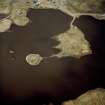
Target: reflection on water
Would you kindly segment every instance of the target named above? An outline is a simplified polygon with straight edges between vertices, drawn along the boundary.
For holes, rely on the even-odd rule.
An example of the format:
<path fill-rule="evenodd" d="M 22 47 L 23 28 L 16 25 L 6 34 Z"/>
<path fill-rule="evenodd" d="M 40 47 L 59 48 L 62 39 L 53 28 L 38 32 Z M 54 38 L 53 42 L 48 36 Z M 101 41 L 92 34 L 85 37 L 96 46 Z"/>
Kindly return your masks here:
<path fill-rule="evenodd" d="M 42 62 L 41 62 L 40 66 L 30 66 L 25 62 L 25 58 L 27 54 L 32 53 L 39 53 L 41 56 L 46 57 L 58 52 L 59 51 L 52 48 L 52 47 L 60 43 L 50 38 L 55 35 L 56 35 L 65 31 L 69 28 L 69 25 L 72 18 L 65 14 L 57 10 L 30 10 L 29 14 L 27 15 L 29 16 L 31 20 L 27 27 L 18 27 L 14 25 L 12 27 L 10 31 L 10 32 L 1 33 L 0 38 L 0 68 L 1 72 L 0 87 L 2 95 L 1 94 L 2 98 L 3 101 L 8 100 L 5 102 L 10 103 L 12 103 L 19 102 L 31 105 L 31 103 L 39 105 L 51 101 L 55 102 L 56 104 L 61 102 L 61 100 L 65 100 L 69 98 L 71 99 L 76 97 L 87 90 L 91 88 L 99 87 L 104 85 L 105 80 L 103 79 L 105 72 L 103 68 L 104 55 L 103 51 L 105 50 L 104 43 L 105 39 L 104 38 L 104 21 L 100 21 L 96 20 L 91 17 L 83 16 L 76 20 L 74 24 L 78 26 L 86 35 L 85 36 L 92 46 L 93 54 L 91 55 L 86 56 L 80 59 L 75 59 L 70 57 L 66 58 L 56 59 L 58 58 L 50 58 L 46 59 Z M 15 51 L 12 55 L 8 52 L 11 50 Z M 15 59 L 11 58 L 15 57 Z"/>

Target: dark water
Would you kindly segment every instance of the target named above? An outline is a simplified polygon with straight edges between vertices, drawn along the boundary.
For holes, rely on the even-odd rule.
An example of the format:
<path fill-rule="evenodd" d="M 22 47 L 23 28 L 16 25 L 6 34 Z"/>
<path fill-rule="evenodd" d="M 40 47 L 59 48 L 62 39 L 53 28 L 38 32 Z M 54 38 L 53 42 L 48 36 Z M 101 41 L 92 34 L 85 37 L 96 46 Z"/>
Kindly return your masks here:
<path fill-rule="evenodd" d="M 49 56 L 54 53 L 58 53 L 60 51 L 52 48 L 52 47 L 60 43 L 50 38 L 53 36 L 63 32 L 67 30 L 71 21 L 71 17 L 59 11 L 55 10 L 30 10 L 28 15 L 32 21 L 25 27 L 18 27 L 13 25 L 9 32 L 1 33 L 0 38 L 0 72 L 1 76 L 0 81 L 0 90 L 1 98 L 0 102 L 4 104 L 10 105 L 15 104 L 32 105 L 38 105 L 47 104 L 52 101 L 55 105 L 59 105 L 62 101 L 75 98 L 85 92 L 85 91 L 99 87 L 105 88 L 105 77 L 104 79 L 105 73 L 104 65 L 105 63 L 104 59 L 105 45 L 105 21 L 99 21 L 91 17 L 87 16 L 82 16 L 73 23 L 80 28 L 85 34 L 85 36 L 92 46 L 93 54 L 80 58 L 82 59 L 77 59 L 70 57 L 58 59 L 59 58 L 49 58 L 44 60 L 39 66 L 33 67 L 29 66 L 25 61 L 26 55 L 30 53 L 38 53 L 44 57 Z M 15 53 L 10 55 L 9 50 L 13 50 Z"/>

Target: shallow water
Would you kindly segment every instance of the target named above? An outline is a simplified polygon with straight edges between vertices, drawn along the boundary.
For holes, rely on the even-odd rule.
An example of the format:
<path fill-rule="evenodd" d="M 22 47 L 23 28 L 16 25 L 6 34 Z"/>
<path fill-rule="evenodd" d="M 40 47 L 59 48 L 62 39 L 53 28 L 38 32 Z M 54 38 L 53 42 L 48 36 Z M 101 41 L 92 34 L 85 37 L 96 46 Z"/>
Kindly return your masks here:
<path fill-rule="evenodd" d="M 85 36 L 92 46 L 93 54 L 80 58 L 82 59 L 77 59 L 69 57 L 60 59 L 56 58 L 48 58 L 43 60 L 39 66 L 31 66 L 26 63 L 25 58 L 27 54 L 32 53 L 39 53 L 41 56 L 46 57 L 50 56 L 51 54 L 59 52 L 59 51 L 52 48 L 52 47 L 60 43 L 50 38 L 53 36 L 63 32 L 67 30 L 72 19 L 71 17 L 57 10 L 30 10 L 28 15 L 31 20 L 29 24 L 25 27 L 18 27 L 13 25 L 9 32 L 1 33 L 0 38 L 0 65 L 1 77 L 0 81 L 1 97 L 1 102 L 8 104 L 6 105 L 17 104 L 21 104 L 19 103 L 32 105 L 39 105 L 46 104 L 52 101 L 56 105 L 60 104 L 64 100 L 75 98 L 89 89 L 98 88 L 96 87 L 101 87 L 105 88 L 105 81 L 104 74 L 105 76 L 104 63 L 105 63 L 104 59 L 105 55 L 104 54 L 105 48 L 104 43 L 105 45 L 105 21 L 99 21 L 91 17 L 87 16 L 82 16 L 75 21 L 74 25 L 78 26 L 85 34 Z M 8 52 L 12 49 L 15 53 L 11 54 Z"/>

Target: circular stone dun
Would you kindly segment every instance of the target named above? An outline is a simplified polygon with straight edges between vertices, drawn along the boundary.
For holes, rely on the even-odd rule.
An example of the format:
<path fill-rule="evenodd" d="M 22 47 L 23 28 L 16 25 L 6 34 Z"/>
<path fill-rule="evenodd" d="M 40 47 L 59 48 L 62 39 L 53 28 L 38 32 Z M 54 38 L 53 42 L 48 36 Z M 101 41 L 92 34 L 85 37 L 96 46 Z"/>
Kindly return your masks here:
<path fill-rule="evenodd" d="M 26 60 L 28 64 L 32 66 L 36 66 L 40 64 L 43 59 L 43 57 L 42 57 L 38 54 L 29 54 L 26 56 Z"/>

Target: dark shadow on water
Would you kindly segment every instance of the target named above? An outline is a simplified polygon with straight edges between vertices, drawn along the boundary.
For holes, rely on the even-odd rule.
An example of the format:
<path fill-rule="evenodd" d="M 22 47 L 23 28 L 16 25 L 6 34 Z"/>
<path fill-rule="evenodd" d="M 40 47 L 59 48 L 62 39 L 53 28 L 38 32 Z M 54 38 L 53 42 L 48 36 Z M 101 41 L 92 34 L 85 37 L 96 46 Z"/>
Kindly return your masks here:
<path fill-rule="evenodd" d="M 74 24 L 80 28 L 85 34 L 86 39 L 89 41 L 92 47 L 93 54 L 80 58 L 82 59 L 77 59 L 70 57 L 58 59 L 59 58 L 49 58 L 44 60 L 39 66 L 33 67 L 29 66 L 25 61 L 25 58 L 28 53 L 39 53 L 40 55 L 45 57 L 58 52 L 54 49 L 52 47 L 60 43 L 50 38 L 65 31 L 69 28 L 70 22 L 72 18 L 65 14 L 57 10 L 30 10 L 28 15 L 31 20 L 29 24 L 25 27 L 18 27 L 13 25 L 10 32 L 0 33 L 0 59 L 1 57 L 0 63 L 1 77 L 0 82 L 1 96 L 1 100 L 8 105 L 18 104 L 29 105 L 40 105 L 47 104 L 51 102 L 55 105 L 59 105 L 62 101 L 75 98 L 85 92 L 85 91 L 99 87 L 105 88 L 105 81 L 104 77 L 105 73 L 104 66 L 104 59 L 105 55 L 104 54 L 105 48 L 104 43 L 105 45 L 105 34 L 104 30 L 105 26 L 105 21 L 99 21 L 91 17 L 83 16 L 76 20 Z M 15 54 L 12 56 L 8 53 L 10 48 L 15 51 Z M 10 60 L 14 56 L 16 60 Z"/>

